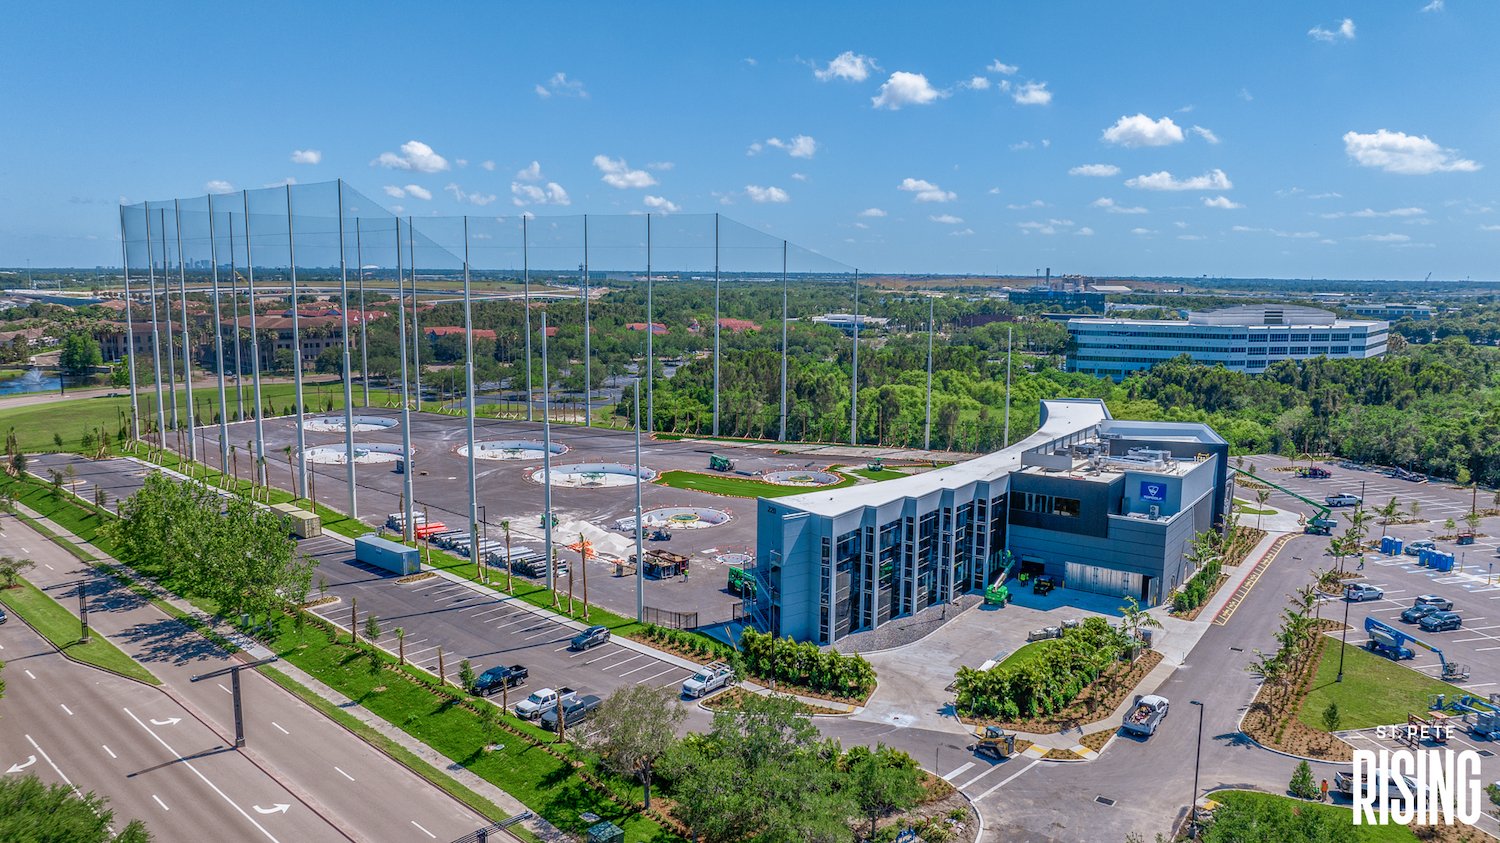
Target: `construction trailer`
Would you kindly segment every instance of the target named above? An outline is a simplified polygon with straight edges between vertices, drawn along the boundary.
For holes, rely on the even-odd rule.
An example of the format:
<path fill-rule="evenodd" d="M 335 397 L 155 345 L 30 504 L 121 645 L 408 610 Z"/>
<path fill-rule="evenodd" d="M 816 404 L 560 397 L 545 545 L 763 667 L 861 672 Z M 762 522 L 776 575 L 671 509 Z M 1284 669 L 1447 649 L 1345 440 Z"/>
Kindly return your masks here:
<path fill-rule="evenodd" d="M 690 557 L 664 550 L 653 549 L 646 552 L 644 562 L 639 561 L 637 556 L 633 554 L 629 557 L 628 564 L 633 565 L 641 564 L 643 573 L 647 578 L 666 579 L 685 574 L 689 571 Z"/>

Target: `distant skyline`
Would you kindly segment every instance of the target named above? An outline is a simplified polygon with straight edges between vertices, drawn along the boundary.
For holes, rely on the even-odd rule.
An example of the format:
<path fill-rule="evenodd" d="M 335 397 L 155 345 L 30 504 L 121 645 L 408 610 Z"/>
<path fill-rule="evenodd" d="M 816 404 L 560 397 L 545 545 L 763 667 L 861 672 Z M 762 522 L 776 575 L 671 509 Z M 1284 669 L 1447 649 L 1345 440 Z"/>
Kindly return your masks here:
<path fill-rule="evenodd" d="M 1457 0 L 1406 0 L 1377 4 L 1313 2 L 1282 7 L 1176 3 L 947 4 L 919 9 L 898 4 L 432 4 L 421 6 L 262 3 L 246 9 L 196 4 L 26 4 L 10 11 L 0 84 L 0 266 L 118 265 L 118 203 L 340 178 L 399 214 L 441 215 L 720 213 L 868 272 L 1026 274 L 1047 265 L 1057 274 L 1336 278 L 1500 278 L 1500 154 L 1493 140 L 1500 128 L 1499 4 Z"/>

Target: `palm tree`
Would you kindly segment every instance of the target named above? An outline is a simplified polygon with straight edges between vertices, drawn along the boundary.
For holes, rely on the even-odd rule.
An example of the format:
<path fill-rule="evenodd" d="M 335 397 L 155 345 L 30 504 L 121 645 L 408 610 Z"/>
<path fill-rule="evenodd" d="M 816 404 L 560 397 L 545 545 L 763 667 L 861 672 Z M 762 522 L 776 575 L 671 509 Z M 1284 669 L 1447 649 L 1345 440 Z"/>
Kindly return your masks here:
<path fill-rule="evenodd" d="M 1270 489 L 1261 489 L 1256 491 L 1256 496 L 1259 507 L 1257 511 L 1257 530 L 1261 529 L 1261 517 L 1263 514 L 1264 508 L 1271 495 Z"/>
<path fill-rule="evenodd" d="M 1421 508 L 1419 501 L 1415 500 L 1411 500 L 1409 507 L 1410 516 L 1413 521 L 1418 519 Z"/>
<path fill-rule="evenodd" d="M 293 495 L 295 500 L 301 497 L 298 493 L 297 478 L 292 455 L 292 447 L 288 445 L 283 447 L 283 452 L 287 459 L 291 481 Z"/>
<path fill-rule="evenodd" d="M 1394 495 L 1386 504 L 1376 510 L 1377 513 L 1380 517 L 1383 528 L 1381 537 L 1385 537 L 1387 531 L 1385 527 L 1394 522 L 1399 510 L 1399 504 Z"/>
<path fill-rule="evenodd" d="M 504 535 L 505 549 L 505 554 L 506 588 L 507 592 L 513 594 L 513 567 L 511 563 L 511 523 L 509 519 L 505 519 L 500 522 L 500 526 Z"/>
<path fill-rule="evenodd" d="M 1133 651 L 1141 637 L 1141 631 L 1146 628 L 1161 628 L 1161 623 L 1146 610 L 1141 608 L 1136 598 L 1127 596 L 1125 604 L 1121 605 L 1122 623 L 1122 628 Z"/>

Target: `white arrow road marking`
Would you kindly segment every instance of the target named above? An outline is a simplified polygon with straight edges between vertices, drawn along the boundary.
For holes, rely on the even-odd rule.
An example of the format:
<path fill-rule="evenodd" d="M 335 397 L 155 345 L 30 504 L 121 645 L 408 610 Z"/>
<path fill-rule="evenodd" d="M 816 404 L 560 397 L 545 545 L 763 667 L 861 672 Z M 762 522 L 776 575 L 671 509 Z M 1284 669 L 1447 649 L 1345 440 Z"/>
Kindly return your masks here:
<path fill-rule="evenodd" d="M 9 773 L 16 773 L 29 767 L 36 763 L 37 759 L 35 755 L 29 755 L 27 762 L 12 765 L 6 772 Z"/>
<path fill-rule="evenodd" d="M 82 796 L 81 792 L 71 780 L 41 748 L 29 734 L 24 736 L 33 747 L 52 768 L 60 778 L 70 786 L 76 795 Z"/>
<path fill-rule="evenodd" d="M 151 719 L 150 722 L 152 725 L 161 726 L 174 725 L 180 722 L 181 718 L 174 717 L 166 720 L 161 720 Z"/>
<path fill-rule="evenodd" d="M 189 761 L 183 760 L 182 763 L 238 812 L 268 839 L 274 843 L 281 842 L 255 820 Z M 126 707 L 121 709 L 154 738 L 175 757 L 180 758 L 180 754 L 152 730 Z"/>
<path fill-rule="evenodd" d="M 253 806 L 255 811 L 260 814 L 285 813 L 289 810 L 290 805 L 286 803 L 276 803 L 270 808 L 264 808 L 258 805 Z"/>

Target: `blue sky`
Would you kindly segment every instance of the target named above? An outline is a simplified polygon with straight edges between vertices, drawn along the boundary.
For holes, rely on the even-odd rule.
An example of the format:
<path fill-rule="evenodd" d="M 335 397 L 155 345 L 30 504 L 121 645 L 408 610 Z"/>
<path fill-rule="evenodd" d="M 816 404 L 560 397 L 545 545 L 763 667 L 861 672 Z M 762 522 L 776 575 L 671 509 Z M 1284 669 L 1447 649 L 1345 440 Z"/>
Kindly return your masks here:
<path fill-rule="evenodd" d="M 1475 0 L 1396 0 L 1378 3 L 996 3 L 524 4 L 20 4 L 9 10 L 0 65 L 0 266 L 119 263 L 116 203 L 338 177 L 409 214 L 721 213 L 870 272 L 1069 272 L 1130 275 L 1419 278 L 1495 278 L 1500 241 L 1500 58 L 1500 4 Z"/>

